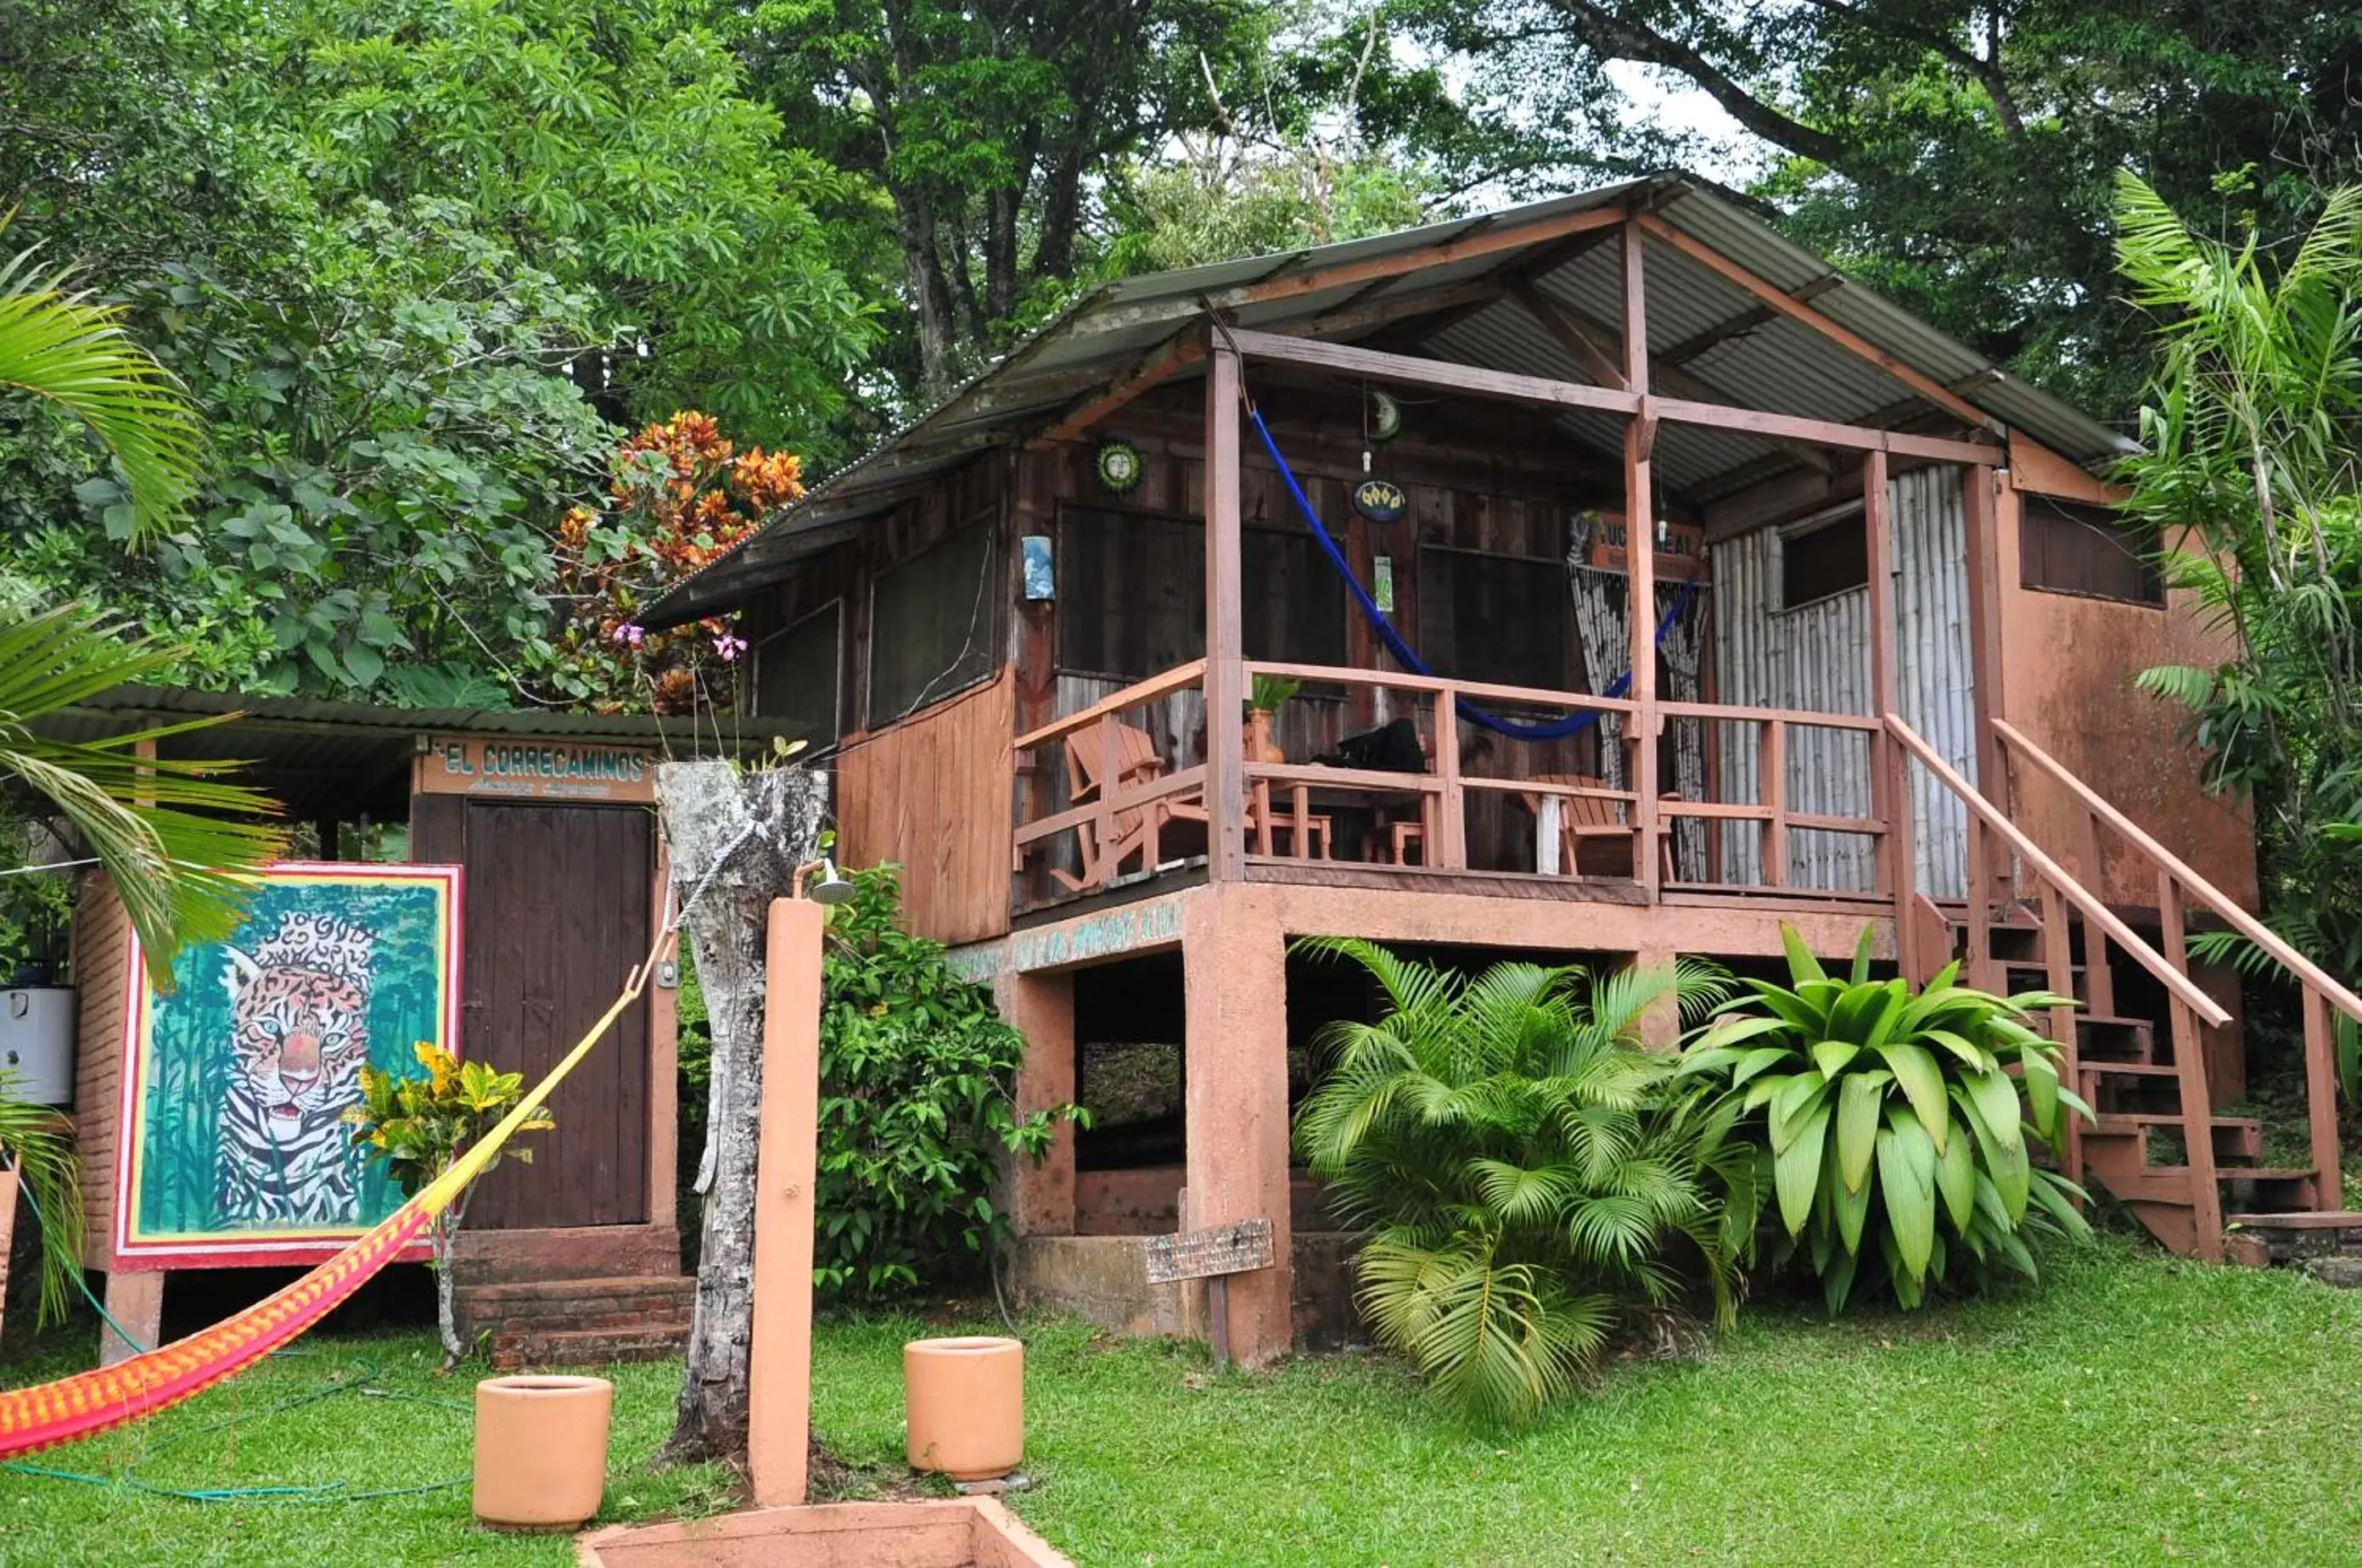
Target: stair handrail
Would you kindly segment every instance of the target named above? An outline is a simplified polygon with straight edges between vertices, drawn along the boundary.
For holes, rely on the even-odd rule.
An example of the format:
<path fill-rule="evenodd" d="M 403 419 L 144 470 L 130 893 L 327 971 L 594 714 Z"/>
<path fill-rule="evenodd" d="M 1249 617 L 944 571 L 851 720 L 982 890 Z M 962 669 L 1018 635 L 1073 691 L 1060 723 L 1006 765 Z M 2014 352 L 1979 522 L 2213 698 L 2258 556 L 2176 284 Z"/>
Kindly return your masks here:
<path fill-rule="evenodd" d="M 1991 726 L 2003 740 L 2076 797 L 2085 808 L 2162 871 L 2173 876 L 2197 900 L 2349 1017 L 2362 1024 L 2362 998 L 2324 972 L 2135 823 L 2100 794 L 2009 722 L 1994 718 Z"/>
<path fill-rule="evenodd" d="M 1890 711 L 1882 716 L 1888 733 L 1924 765 L 1990 829 L 1999 835 L 2036 874 L 2054 885 L 2061 896 L 2144 969 L 2178 1001 L 2208 1024 L 2219 1027 L 2231 1023 L 2230 1013 L 2132 929 L 2100 899 L 2047 854 L 2003 812 L 1947 762 L 1900 715 Z"/>

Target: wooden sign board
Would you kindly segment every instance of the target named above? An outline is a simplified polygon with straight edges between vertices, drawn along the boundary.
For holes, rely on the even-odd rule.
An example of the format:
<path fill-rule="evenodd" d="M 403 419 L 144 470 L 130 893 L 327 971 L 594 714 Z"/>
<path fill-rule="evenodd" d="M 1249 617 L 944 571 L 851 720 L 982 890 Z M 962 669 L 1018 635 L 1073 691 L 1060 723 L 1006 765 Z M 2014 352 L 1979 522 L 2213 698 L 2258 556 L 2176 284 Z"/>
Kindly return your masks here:
<path fill-rule="evenodd" d="M 655 753 L 635 748 L 511 737 L 437 737 L 431 738 L 416 760 L 415 790 L 422 794 L 460 794 L 480 798 L 553 801 L 654 803 Z"/>
<path fill-rule="evenodd" d="M 1146 1252 L 1146 1277 L 1152 1285 L 1245 1273 L 1274 1266 L 1273 1223 L 1265 1217 L 1226 1225 L 1150 1238 Z"/>

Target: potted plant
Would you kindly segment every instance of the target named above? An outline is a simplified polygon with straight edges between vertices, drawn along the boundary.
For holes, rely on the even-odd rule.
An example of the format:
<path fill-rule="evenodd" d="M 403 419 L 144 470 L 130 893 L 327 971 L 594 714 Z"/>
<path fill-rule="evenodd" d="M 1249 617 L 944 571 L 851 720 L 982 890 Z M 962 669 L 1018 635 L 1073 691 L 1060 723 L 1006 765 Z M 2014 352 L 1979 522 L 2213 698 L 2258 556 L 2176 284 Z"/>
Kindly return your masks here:
<path fill-rule="evenodd" d="M 29 1192 L 39 1217 L 41 1256 L 37 1321 L 42 1327 L 65 1316 L 70 1288 L 83 1267 L 83 1237 L 78 1161 L 69 1124 L 51 1108 L 31 1102 L 18 1094 L 17 1075 L 0 1070 L 0 1305 L 5 1305 L 15 1216 L 20 1186 Z"/>
<path fill-rule="evenodd" d="M 1302 685 L 1299 680 L 1259 674 L 1253 679 L 1247 702 L 1245 753 L 1250 762 L 1284 762 L 1286 757 L 1273 737 L 1272 727 L 1276 711 L 1297 694 Z"/>
<path fill-rule="evenodd" d="M 405 1196 L 414 1195 L 441 1176 L 465 1150 L 493 1127 L 523 1097 L 523 1074 L 501 1072 L 482 1061 L 461 1062 L 431 1042 L 419 1042 L 414 1051 L 426 1076 L 397 1079 L 370 1066 L 360 1069 L 363 1102 L 347 1111 L 344 1120 L 354 1125 L 353 1142 L 384 1165 Z M 434 1221 L 430 1233 L 437 1289 L 438 1323 L 446 1354 L 445 1371 L 456 1366 L 464 1354 L 455 1321 L 453 1266 L 457 1236 L 476 1183 L 471 1182 Z M 533 1151 L 512 1140 L 485 1168 L 485 1174 L 508 1158 L 530 1164 Z M 518 1132 L 547 1130 L 556 1124 L 546 1108 L 524 1123 Z"/>

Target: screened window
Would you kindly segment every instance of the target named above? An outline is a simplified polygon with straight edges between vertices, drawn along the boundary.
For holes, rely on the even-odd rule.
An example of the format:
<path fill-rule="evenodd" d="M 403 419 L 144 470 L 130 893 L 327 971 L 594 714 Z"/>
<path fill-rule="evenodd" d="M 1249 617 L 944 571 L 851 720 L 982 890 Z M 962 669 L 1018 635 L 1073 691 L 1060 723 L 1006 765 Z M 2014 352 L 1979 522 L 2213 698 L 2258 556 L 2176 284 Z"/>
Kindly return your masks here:
<path fill-rule="evenodd" d="M 1428 545 L 1420 550 L 1417 590 L 1418 652 L 1440 675 L 1480 683 L 1568 691 L 1576 685 L 1571 654 L 1572 599 L 1565 566 L 1557 560 L 1501 556 Z"/>
<path fill-rule="evenodd" d="M 877 579 L 873 598 L 867 719 L 872 727 L 892 722 L 923 705 L 941 699 L 991 673 L 992 535 L 989 524 L 977 522 L 962 529 Z"/>
<path fill-rule="evenodd" d="M 1058 568 L 1057 664 L 1069 671 L 1141 679 L 1204 655 L 1204 529 L 1198 520 L 1067 507 L 1061 512 Z M 1306 532 L 1247 527 L 1242 534 L 1242 651 L 1248 659 L 1341 665 L 1347 660 L 1344 588 L 1314 541 Z"/>
<path fill-rule="evenodd" d="M 1859 512 L 1809 532 L 1782 537 L 1782 608 L 1793 609 L 1854 589 L 1866 587 L 1869 580 L 1868 531 Z"/>
<path fill-rule="evenodd" d="M 2024 498 L 2021 533 L 2021 583 L 2026 588 L 2083 595 L 2140 604 L 2161 605 L 2164 601 L 2163 587 L 2155 559 L 2156 544 L 2148 532 L 2104 508 L 2030 496 Z"/>
<path fill-rule="evenodd" d="M 789 726 L 791 734 L 807 740 L 816 749 L 832 744 L 839 738 L 843 604 L 839 599 L 764 639 L 754 651 L 754 713 L 758 717 L 781 720 Z"/>

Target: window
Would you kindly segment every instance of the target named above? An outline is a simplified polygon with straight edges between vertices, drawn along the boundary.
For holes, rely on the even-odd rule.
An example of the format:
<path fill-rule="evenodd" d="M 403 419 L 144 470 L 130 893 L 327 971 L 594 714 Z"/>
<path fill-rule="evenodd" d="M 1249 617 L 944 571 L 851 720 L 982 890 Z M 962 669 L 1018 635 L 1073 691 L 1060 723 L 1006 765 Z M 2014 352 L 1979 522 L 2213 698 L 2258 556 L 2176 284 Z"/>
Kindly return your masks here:
<path fill-rule="evenodd" d="M 992 654 L 992 527 L 988 521 L 963 527 L 920 554 L 877 577 L 873 592 L 867 722 L 874 727 L 896 721 L 920 707 L 939 700 L 991 673 L 995 663 Z"/>
<path fill-rule="evenodd" d="M 1419 550 L 1417 602 L 1419 652 L 1439 674 L 1473 682 L 1556 690 L 1572 689 L 1574 663 L 1570 657 L 1572 596 L 1564 565 L 1558 560 L 1494 555 L 1429 545 Z"/>
<path fill-rule="evenodd" d="M 2028 495 L 2023 500 L 2021 535 L 2021 583 L 2025 588 L 2075 594 L 2157 607 L 2164 602 L 2163 587 L 2155 559 L 2156 544 L 2149 532 L 2105 508 Z"/>
<path fill-rule="evenodd" d="M 1782 609 L 1791 609 L 1869 585 L 1868 533 L 1860 510 L 1823 526 L 1782 537 Z"/>
<path fill-rule="evenodd" d="M 833 744 L 839 737 L 843 600 L 837 600 L 764 639 L 755 650 L 753 712 L 758 717 L 785 721 L 793 736 L 807 740 L 815 750 Z"/>
<path fill-rule="evenodd" d="M 1198 520 L 1069 507 L 1060 516 L 1056 662 L 1062 670 L 1139 680 L 1199 657 L 1205 652 L 1203 527 Z M 1347 662 L 1345 589 L 1308 532 L 1249 526 L 1242 535 L 1242 644 L 1248 659 L 1335 665 Z"/>

